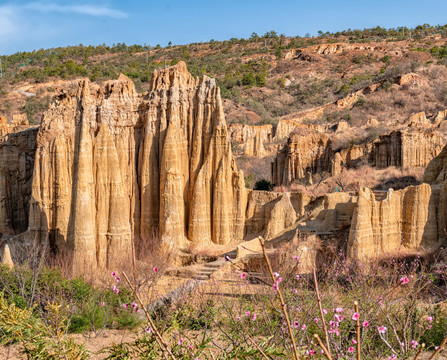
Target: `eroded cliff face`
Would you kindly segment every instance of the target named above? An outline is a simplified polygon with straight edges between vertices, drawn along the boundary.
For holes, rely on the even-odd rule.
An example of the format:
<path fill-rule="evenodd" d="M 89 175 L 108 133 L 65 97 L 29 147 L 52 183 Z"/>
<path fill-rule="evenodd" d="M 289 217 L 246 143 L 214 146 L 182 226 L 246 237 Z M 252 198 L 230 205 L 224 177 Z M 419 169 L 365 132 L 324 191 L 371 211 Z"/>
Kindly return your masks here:
<path fill-rule="evenodd" d="M 45 115 L 37 139 L 38 145 L 34 170 L 29 227 L 30 236 L 44 242 L 49 241 L 53 248 L 72 253 L 74 270 L 90 267 L 109 267 L 116 263 L 130 260 L 133 243 L 151 241 L 154 231 L 158 233 L 162 244 L 180 249 L 192 242 L 225 244 L 243 237 L 246 201 L 243 175 L 236 167 L 231 151 L 219 91 L 214 80 L 206 77 L 199 79 L 191 77 L 184 63 L 154 72 L 150 92 L 138 95 L 131 80 L 123 76 L 100 87 L 84 80 L 80 83 L 76 96 L 62 95 Z"/>
<path fill-rule="evenodd" d="M 384 193 L 375 193 L 367 188 L 360 189 L 356 208 L 352 219 L 348 245 L 348 257 L 355 260 L 362 261 L 380 258 L 385 255 L 396 255 L 400 252 L 432 250 L 437 243 L 440 236 L 439 231 L 437 213 L 439 194 L 433 194 L 430 185 L 422 184 L 418 186 L 411 186 L 404 189 L 395 191 L 391 189 Z"/>
<path fill-rule="evenodd" d="M 17 234 L 26 230 L 28 226 L 29 202 L 31 196 L 33 167 L 36 148 L 36 137 L 38 129 L 30 129 L 14 133 L 9 133 L 11 128 L 7 124 L 4 128 L 4 135 L 0 136 L 0 233 L 10 235 Z"/>
<path fill-rule="evenodd" d="M 290 136 L 286 145 L 282 150 L 278 152 L 277 156 L 272 166 L 272 182 L 277 185 L 287 185 L 296 179 L 304 179 L 308 173 L 312 174 L 316 173 L 331 172 L 332 164 L 332 150 L 329 138 L 328 136 L 315 130 L 301 128 L 297 128 Z"/>
<path fill-rule="evenodd" d="M 296 128 L 289 138 L 287 143 L 282 150 L 278 151 L 276 158 L 272 165 L 272 182 L 277 185 L 287 185 L 296 180 L 304 180 L 307 174 L 326 173 L 335 176 L 341 174 L 344 169 L 354 168 L 366 164 L 381 169 L 392 166 L 397 167 L 425 167 L 435 157 L 440 153 L 445 143 L 438 130 L 418 127 L 394 131 L 389 134 L 380 136 L 378 140 L 333 151 L 329 136 L 324 133 L 314 129 Z"/>
<path fill-rule="evenodd" d="M 228 126 L 228 130 L 231 141 L 240 144 L 243 148 L 244 155 L 251 156 L 263 157 L 272 153 L 266 149 L 265 145 L 271 143 L 273 138 L 273 125 L 268 125 L 256 126 L 241 124 L 232 124 Z M 277 150 L 275 146 L 273 150 Z"/>
<path fill-rule="evenodd" d="M 432 130 L 414 129 L 407 129 L 409 130 L 395 131 L 389 134 L 381 136 L 379 140 L 374 145 L 373 162 L 377 168 L 385 168 L 390 166 L 403 167 L 426 167 L 430 161 L 440 153 L 444 145 L 444 141 L 438 132 Z"/>

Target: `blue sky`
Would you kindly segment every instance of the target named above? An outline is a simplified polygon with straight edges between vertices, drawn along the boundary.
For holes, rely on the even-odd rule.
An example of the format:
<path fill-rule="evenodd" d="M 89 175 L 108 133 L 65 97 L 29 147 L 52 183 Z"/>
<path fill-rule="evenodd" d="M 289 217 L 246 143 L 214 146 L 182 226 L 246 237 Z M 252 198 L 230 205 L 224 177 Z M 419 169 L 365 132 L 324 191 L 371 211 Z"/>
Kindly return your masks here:
<path fill-rule="evenodd" d="M 121 42 L 132 44 L 166 45 L 170 40 L 174 44 L 184 44 L 194 42 L 207 41 L 211 39 L 224 40 L 233 37 L 249 37 L 252 32 L 262 34 L 271 30 L 290 35 L 316 34 L 318 30 L 335 31 L 350 28 L 361 28 L 379 25 L 384 27 L 413 26 L 424 23 L 437 24 L 447 24 L 447 0 L 441 0 L 372 0 L 366 1 L 356 0 L 297 0 L 293 1 L 277 0 L 221 0 L 195 1 L 181 0 L 148 0 L 144 1 L 130 0 L 99 0 L 95 1 L 81 0 L 0 0 L 0 55 L 9 54 L 20 51 L 71 45 L 110 44 Z"/>

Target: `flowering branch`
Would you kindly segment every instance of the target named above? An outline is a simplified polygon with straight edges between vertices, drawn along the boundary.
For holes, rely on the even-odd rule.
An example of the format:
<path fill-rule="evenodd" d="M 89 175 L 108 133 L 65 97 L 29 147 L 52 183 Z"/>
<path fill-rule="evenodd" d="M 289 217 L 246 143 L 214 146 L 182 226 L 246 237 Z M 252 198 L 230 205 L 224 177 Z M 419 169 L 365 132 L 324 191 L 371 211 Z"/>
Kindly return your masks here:
<path fill-rule="evenodd" d="M 265 247 L 264 241 L 261 236 L 259 239 L 262 249 L 264 257 L 272 279 L 275 285 L 275 289 L 277 290 L 278 294 L 281 304 L 284 316 L 286 320 L 287 325 L 292 343 L 292 346 L 294 354 L 294 359 L 299 360 L 298 352 L 293 332 L 288 314 L 287 307 L 285 302 L 281 291 L 279 287 L 279 283 L 276 278 L 272 269 Z"/>

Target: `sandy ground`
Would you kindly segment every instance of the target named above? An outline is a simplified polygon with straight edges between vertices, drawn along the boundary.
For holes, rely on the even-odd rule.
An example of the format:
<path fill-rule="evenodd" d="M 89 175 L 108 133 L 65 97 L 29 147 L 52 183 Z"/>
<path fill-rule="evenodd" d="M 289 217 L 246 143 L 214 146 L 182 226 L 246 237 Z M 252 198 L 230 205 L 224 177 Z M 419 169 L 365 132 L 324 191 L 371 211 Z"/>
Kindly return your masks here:
<path fill-rule="evenodd" d="M 76 342 L 80 344 L 84 344 L 86 348 L 90 353 L 89 359 L 94 360 L 101 360 L 107 357 L 107 354 L 101 351 L 104 347 L 123 342 L 129 342 L 137 338 L 137 332 L 133 332 L 128 330 L 106 330 L 96 337 L 92 334 L 85 335 L 79 334 L 72 335 Z M 20 347 L 16 346 L 6 347 L 0 346 L 0 360 L 18 360 L 27 359 L 26 356 L 20 353 Z"/>

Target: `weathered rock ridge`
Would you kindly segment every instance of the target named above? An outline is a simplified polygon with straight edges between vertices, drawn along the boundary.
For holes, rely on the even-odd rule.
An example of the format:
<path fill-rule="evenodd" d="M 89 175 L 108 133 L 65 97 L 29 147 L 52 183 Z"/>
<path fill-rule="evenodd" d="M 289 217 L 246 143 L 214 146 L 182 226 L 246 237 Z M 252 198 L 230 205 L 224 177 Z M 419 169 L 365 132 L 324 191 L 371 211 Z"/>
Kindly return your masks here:
<path fill-rule="evenodd" d="M 445 144 L 441 136 L 436 132 L 432 130 L 424 130 L 406 129 L 399 131 L 394 131 L 387 135 L 380 136 L 379 140 L 374 143 L 373 163 L 378 168 L 385 168 L 390 166 L 407 167 L 426 167 L 430 161 L 439 154 Z"/>
<path fill-rule="evenodd" d="M 140 241 L 151 241 L 155 230 L 164 245 L 183 248 L 192 242 L 225 244 L 243 237 L 245 216 L 246 198 L 243 175 L 236 167 L 231 151 L 219 91 L 214 80 L 205 76 L 201 79 L 194 78 L 188 73 L 185 63 L 181 62 L 175 66 L 154 72 L 149 93 L 138 95 L 131 80 L 123 76 L 100 87 L 85 80 L 80 82 L 76 96 L 62 95 L 45 114 L 37 138 L 37 149 L 34 170 L 28 234 L 44 243 L 49 242 L 52 248 L 72 254 L 74 269 L 80 270 L 86 267 L 106 267 L 130 259 L 133 244 Z"/>
<path fill-rule="evenodd" d="M 328 136 L 315 130 L 301 128 L 297 128 L 291 135 L 288 140 L 287 145 L 278 153 L 276 158 L 272 165 L 272 182 L 278 185 L 289 184 L 295 179 L 304 179 L 308 173 L 316 173 L 331 172 L 331 167 L 332 147 Z"/>
<path fill-rule="evenodd" d="M 396 255 L 400 252 L 404 252 L 420 250 L 422 251 L 431 250 L 441 236 L 438 225 L 437 212 L 439 197 L 433 194 L 430 185 L 422 184 L 418 186 L 411 186 L 401 190 L 394 191 L 390 189 L 385 194 L 385 199 L 379 197 L 384 195 L 375 193 L 366 187 L 359 190 L 358 202 L 352 220 L 348 244 L 348 257 L 360 261 L 378 258 L 385 255 Z"/>
<path fill-rule="evenodd" d="M 287 185 L 296 180 L 302 180 L 316 173 L 322 174 L 326 173 L 334 176 L 338 175 L 345 169 L 356 167 L 362 164 L 368 164 L 379 169 L 386 168 L 391 166 L 400 167 L 426 167 L 430 161 L 440 153 L 445 143 L 441 135 L 433 128 L 426 129 L 419 127 L 415 128 L 410 127 L 405 129 L 389 133 L 381 136 L 375 141 L 336 150 L 332 149 L 332 142 L 329 136 L 317 130 L 301 128 L 296 128 L 290 136 L 286 145 L 279 151 L 272 165 L 272 182 L 277 185 Z"/>

